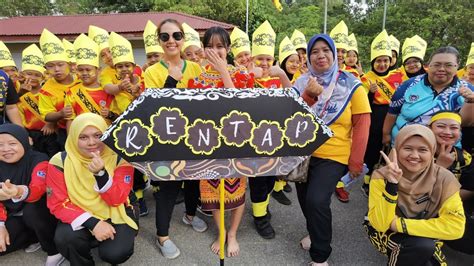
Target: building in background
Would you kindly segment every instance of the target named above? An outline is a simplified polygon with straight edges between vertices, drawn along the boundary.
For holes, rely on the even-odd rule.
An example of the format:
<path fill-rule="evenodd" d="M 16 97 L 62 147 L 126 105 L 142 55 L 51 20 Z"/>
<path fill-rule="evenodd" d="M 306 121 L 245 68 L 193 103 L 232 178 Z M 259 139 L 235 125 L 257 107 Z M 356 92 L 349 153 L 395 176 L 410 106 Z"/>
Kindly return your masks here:
<path fill-rule="evenodd" d="M 14 60 L 19 67 L 21 64 L 21 51 L 32 43 L 38 43 L 43 28 L 46 28 L 61 39 L 64 38 L 72 42 L 76 37 L 82 33 L 87 34 L 89 25 L 94 25 L 105 29 L 110 32 L 113 31 L 123 36 L 131 41 L 134 51 L 135 62 L 142 66 L 146 60 L 143 39 L 143 31 L 148 20 L 150 20 L 157 25 L 164 19 L 172 18 L 182 23 L 186 23 L 199 32 L 202 38 L 205 31 L 211 27 L 216 26 L 224 27 L 230 33 L 234 27 L 233 25 L 200 17 L 177 12 L 148 12 L 146 13 L 128 13 L 106 14 L 80 15 L 58 16 L 28 16 L 0 19 L 0 40 L 4 42 L 11 52 Z"/>

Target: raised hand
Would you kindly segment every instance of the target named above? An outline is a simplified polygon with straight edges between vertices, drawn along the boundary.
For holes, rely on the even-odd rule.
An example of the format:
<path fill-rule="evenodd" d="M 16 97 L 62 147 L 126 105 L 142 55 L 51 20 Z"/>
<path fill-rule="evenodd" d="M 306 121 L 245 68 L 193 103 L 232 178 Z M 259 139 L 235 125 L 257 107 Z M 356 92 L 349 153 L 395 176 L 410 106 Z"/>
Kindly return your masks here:
<path fill-rule="evenodd" d="M 257 79 L 262 77 L 263 75 L 263 69 L 255 66 L 254 62 L 250 62 L 247 69 L 249 73 L 254 73 L 254 78 L 256 78 Z"/>
<path fill-rule="evenodd" d="M 443 143 L 440 147 L 440 151 L 438 156 L 436 159 L 436 164 L 445 168 L 448 168 L 454 163 L 455 159 L 455 152 L 452 151 L 452 145 L 447 145 Z"/>
<path fill-rule="evenodd" d="M 168 70 L 169 76 L 170 76 L 174 79 L 178 81 L 180 81 L 183 77 L 183 75 L 181 71 L 181 67 L 180 64 L 174 64 L 170 62 L 166 62 L 168 66 Z"/>
<path fill-rule="evenodd" d="M 222 75 L 223 73 L 227 72 L 227 64 L 226 60 L 222 59 L 213 49 L 205 49 L 205 55 L 207 60 L 210 65 Z"/>
<path fill-rule="evenodd" d="M 388 168 L 388 172 L 386 176 L 384 177 L 387 181 L 391 183 L 398 184 L 399 181 L 402 176 L 403 172 L 399 167 L 398 162 L 396 149 L 392 149 L 392 150 L 389 155 L 390 155 L 390 159 L 383 151 L 380 151 L 380 153 L 384 159 Z"/>
<path fill-rule="evenodd" d="M 21 193 L 19 186 L 16 185 L 11 183 L 9 179 L 7 179 L 3 184 L 1 190 L 7 195 L 11 198 L 12 198 L 16 197 L 19 193 L 20 191 Z"/>
<path fill-rule="evenodd" d="M 88 165 L 88 169 L 91 173 L 96 174 L 105 168 L 105 164 L 103 160 L 100 156 L 100 152 L 98 151 L 96 151 L 91 153 L 92 155 L 92 160 Z"/>
<path fill-rule="evenodd" d="M 356 63 L 356 67 L 355 65 L 357 71 L 359 75 L 362 75 L 363 74 L 363 70 L 360 61 L 357 65 Z"/>
<path fill-rule="evenodd" d="M 368 79 L 370 86 L 369 88 L 370 92 L 375 93 L 377 91 L 378 87 L 379 86 L 375 83 L 374 83 L 369 79 Z"/>
<path fill-rule="evenodd" d="M 323 92 L 324 88 L 320 85 L 315 77 L 311 76 L 310 76 L 306 87 L 305 90 L 308 91 L 309 95 L 316 97 L 320 95 Z"/>
<path fill-rule="evenodd" d="M 114 235 L 116 232 L 113 226 L 107 222 L 100 220 L 94 228 L 92 232 L 96 239 L 101 242 L 102 241 L 104 241 L 110 238 L 111 239 L 113 240 L 114 239 Z"/>
<path fill-rule="evenodd" d="M 65 105 L 61 111 L 60 110 L 63 119 L 67 119 L 71 118 L 71 117 L 73 114 L 73 110 L 71 105 Z"/>
<path fill-rule="evenodd" d="M 463 85 L 459 90 L 459 94 L 463 97 L 464 97 L 466 101 L 471 103 L 474 102 L 474 92 L 467 87 Z"/>

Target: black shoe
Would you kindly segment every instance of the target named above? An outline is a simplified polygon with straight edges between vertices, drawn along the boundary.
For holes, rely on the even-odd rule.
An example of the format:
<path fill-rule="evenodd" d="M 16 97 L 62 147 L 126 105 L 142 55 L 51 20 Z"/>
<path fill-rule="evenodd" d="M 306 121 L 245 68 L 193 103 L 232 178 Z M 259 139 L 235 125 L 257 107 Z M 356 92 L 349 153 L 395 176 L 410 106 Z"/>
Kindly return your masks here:
<path fill-rule="evenodd" d="M 283 191 L 288 193 L 292 192 L 293 189 L 292 188 L 289 183 L 288 183 L 284 186 Z"/>
<path fill-rule="evenodd" d="M 180 189 L 178 193 L 178 195 L 175 201 L 175 205 L 177 205 L 184 202 L 184 193 L 183 189 Z"/>
<path fill-rule="evenodd" d="M 361 187 L 361 189 L 363 193 L 364 196 L 367 197 L 369 196 L 369 184 L 365 184 L 365 182 Z"/>
<path fill-rule="evenodd" d="M 140 217 L 147 216 L 149 213 L 149 211 L 146 205 L 146 201 L 142 198 L 138 200 L 140 213 L 139 215 Z"/>
<path fill-rule="evenodd" d="M 277 191 L 279 192 L 274 191 L 273 190 L 271 194 L 274 199 L 276 199 L 280 204 L 287 205 L 291 205 L 291 200 L 287 198 L 283 191 Z"/>
<path fill-rule="evenodd" d="M 263 216 L 265 217 L 254 217 L 254 222 L 257 231 L 260 236 L 265 239 L 271 239 L 275 238 L 275 232 L 268 219 L 267 216 Z"/>

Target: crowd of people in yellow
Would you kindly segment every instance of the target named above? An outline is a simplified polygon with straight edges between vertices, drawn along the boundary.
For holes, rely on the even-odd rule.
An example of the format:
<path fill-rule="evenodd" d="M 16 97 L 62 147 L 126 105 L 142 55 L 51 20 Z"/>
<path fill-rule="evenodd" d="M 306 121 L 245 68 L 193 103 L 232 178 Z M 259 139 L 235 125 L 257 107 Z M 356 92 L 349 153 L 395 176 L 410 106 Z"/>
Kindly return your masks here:
<path fill-rule="evenodd" d="M 156 245 L 164 257 L 171 259 L 180 256 L 180 250 L 169 234 L 170 222 L 175 204 L 184 200 L 186 210 L 181 221 L 198 232 L 205 232 L 209 226 L 196 212 L 212 216 L 219 228 L 219 180 L 153 181 L 140 172 L 100 141 L 103 132 L 146 89 L 175 88 L 291 88 L 335 134 L 310 156 L 307 181 L 295 183 L 298 201 L 305 218 L 308 234 L 299 244 L 311 255 L 311 265 L 327 265 L 331 254 L 332 218 L 330 204 L 333 193 L 342 202 L 350 201 L 342 177 L 347 174 L 353 179 L 364 175 L 362 191 L 368 198 L 368 212 L 363 225 L 372 245 L 388 257 L 388 265 L 445 265 L 447 260 L 442 251 L 443 244 L 467 254 L 474 254 L 474 164 L 471 159 L 474 149 L 474 42 L 466 63 L 461 64 L 458 51 L 452 46 L 439 47 L 428 59 L 425 55 L 428 43 L 417 35 L 405 39 L 402 43 L 384 30 L 372 40 L 370 55 L 359 55 L 356 37 L 342 20 L 328 34 L 316 34 L 307 41 L 303 33 L 295 29 L 291 37 L 284 36 L 275 57 L 276 34 L 267 20 L 252 33 L 252 39 L 240 29 L 234 28 L 231 34 L 221 27 L 208 28 L 202 39 L 190 25 L 166 18 L 157 25 L 150 21 L 146 24 L 143 36 L 147 61 L 141 68 L 135 61 L 130 41 L 116 33 L 91 25 L 87 34 L 80 34 L 72 43 L 44 29 L 38 43 L 23 49 L 21 67 L 17 67 L 7 46 L 0 42 L 0 256 L 21 249 L 31 253 L 41 248 L 47 253 L 46 265 L 59 265 L 66 259 L 73 265 L 94 265 L 91 249 L 97 247 L 101 260 L 115 265 L 127 261 L 133 254 L 135 237 L 139 229 L 139 217 L 149 215 L 143 192 L 151 186 L 156 203 Z M 225 178 L 225 209 L 231 212 L 230 225 L 225 231 L 227 257 L 238 256 L 240 251 L 237 232 L 245 209 L 245 196 L 248 184 L 255 230 L 264 239 L 273 239 L 276 233 L 271 223 L 270 196 L 283 205 L 292 204 L 285 194 L 293 191 L 293 186 L 275 176 L 255 177 Z M 359 56 L 370 56 L 370 67 L 365 73 Z M 219 235 L 210 250 L 219 255 Z"/>

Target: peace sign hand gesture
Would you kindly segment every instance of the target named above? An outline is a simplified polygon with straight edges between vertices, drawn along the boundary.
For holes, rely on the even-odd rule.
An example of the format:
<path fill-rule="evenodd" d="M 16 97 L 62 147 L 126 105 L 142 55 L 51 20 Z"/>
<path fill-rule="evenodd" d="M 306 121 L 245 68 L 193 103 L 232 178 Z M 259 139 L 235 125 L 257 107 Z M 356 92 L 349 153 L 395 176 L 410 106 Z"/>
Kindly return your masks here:
<path fill-rule="evenodd" d="M 388 172 L 386 176 L 385 177 L 386 180 L 391 183 L 398 184 L 399 181 L 403 173 L 403 171 L 399 168 L 397 160 L 397 153 L 395 149 L 392 149 L 392 150 L 388 157 L 383 151 L 380 151 L 380 153 L 384 159 L 388 168 Z"/>
<path fill-rule="evenodd" d="M 448 145 L 443 143 L 441 145 L 439 154 L 437 158 L 436 159 L 436 164 L 443 167 L 448 168 L 454 163 L 455 159 L 455 152 L 452 151 L 452 145 Z"/>

